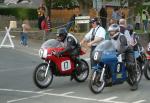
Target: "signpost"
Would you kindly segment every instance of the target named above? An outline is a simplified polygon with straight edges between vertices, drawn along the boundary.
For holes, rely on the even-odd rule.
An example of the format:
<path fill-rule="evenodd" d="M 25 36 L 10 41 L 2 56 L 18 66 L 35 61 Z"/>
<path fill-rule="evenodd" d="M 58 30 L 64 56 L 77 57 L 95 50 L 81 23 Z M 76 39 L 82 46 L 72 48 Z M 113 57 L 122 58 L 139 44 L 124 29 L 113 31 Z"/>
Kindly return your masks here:
<path fill-rule="evenodd" d="M 79 17 L 75 17 L 75 24 L 77 27 L 77 29 L 78 33 L 80 29 L 81 31 L 85 26 L 86 27 L 86 31 L 89 31 L 89 24 L 90 16 L 77 16 Z M 82 26 L 84 25 L 84 27 Z"/>

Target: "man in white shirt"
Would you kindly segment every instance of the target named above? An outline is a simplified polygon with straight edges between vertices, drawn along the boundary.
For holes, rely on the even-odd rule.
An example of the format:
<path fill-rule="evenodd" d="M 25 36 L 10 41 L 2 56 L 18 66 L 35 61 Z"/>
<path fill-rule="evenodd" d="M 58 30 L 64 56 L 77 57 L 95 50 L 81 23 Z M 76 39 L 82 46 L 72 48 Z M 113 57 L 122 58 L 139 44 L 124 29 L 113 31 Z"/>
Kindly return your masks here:
<path fill-rule="evenodd" d="M 93 63 L 92 57 L 92 53 L 97 45 L 102 41 L 105 39 L 106 32 L 104 28 L 100 26 L 100 24 L 98 20 L 98 18 L 94 18 L 90 20 L 90 22 L 92 26 L 91 30 L 87 33 L 81 41 L 80 43 L 81 47 L 84 43 L 87 43 L 87 46 L 91 48 L 90 56 L 91 62 L 91 66 L 93 65 L 92 61 Z"/>

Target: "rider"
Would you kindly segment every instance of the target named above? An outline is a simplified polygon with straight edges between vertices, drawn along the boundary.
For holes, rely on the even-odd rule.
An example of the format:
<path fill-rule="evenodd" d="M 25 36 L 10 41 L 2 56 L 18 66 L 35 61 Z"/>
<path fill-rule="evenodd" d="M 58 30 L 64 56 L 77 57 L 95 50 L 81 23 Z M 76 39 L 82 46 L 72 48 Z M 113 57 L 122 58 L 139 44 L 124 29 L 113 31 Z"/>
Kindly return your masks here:
<path fill-rule="evenodd" d="M 120 28 L 118 24 L 113 24 L 109 26 L 108 30 L 111 40 L 114 45 L 114 46 L 116 49 L 118 53 L 118 55 L 123 54 L 126 54 L 124 55 L 125 57 L 124 59 L 123 57 L 123 62 L 124 62 L 128 65 L 126 65 L 128 69 L 128 70 L 131 74 L 132 76 L 135 69 L 135 62 L 133 53 L 133 49 L 132 46 L 128 45 L 126 37 L 120 32 Z M 131 88 L 134 89 L 134 88 L 135 87 Z"/>
<path fill-rule="evenodd" d="M 69 34 L 65 28 L 61 28 L 57 30 L 57 37 L 58 41 L 60 41 L 63 45 L 64 48 L 66 48 L 62 51 L 57 53 L 56 55 L 59 57 L 65 53 L 65 52 L 69 52 L 70 53 L 70 57 L 74 60 L 75 59 L 74 56 L 79 54 L 80 46 L 77 39 L 70 33 Z"/>
<path fill-rule="evenodd" d="M 57 30 L 57 37 L 58 41 L 60 41 L 63 45 L 63 46 L 65 49 L 60 52 L 57 53 L 56 56 L 59 57 L 65 53 L 65 52 L 69 52 L 70 56 L 70 58 L 75 62 L 73 63 L 78 64 L 78 60 L 74 57 L 77 55 L 79 55 L 79 51 L 81 48 L 79 43 L 77 39 L 70 33 L 69 34 L 65 28 L 61 28 Z M 74 73 L 73 76 L 72 74 L 70 80 L 74 79 L 73 78 L 73 77 Z M 76 69 L 76 64 L 75 67 Z"/>
<path fill-rule="evenodd" d="M 114 44 L 114 45 L 116 49 L 119 54 L 125 53 L 129 47 L 127 41 L 126 37 L 124 36 L 125 35 L 120 32 L 120 28 L 118 24 L 113 24 L 109 26 L 108 31 L 113 44 Z"/>

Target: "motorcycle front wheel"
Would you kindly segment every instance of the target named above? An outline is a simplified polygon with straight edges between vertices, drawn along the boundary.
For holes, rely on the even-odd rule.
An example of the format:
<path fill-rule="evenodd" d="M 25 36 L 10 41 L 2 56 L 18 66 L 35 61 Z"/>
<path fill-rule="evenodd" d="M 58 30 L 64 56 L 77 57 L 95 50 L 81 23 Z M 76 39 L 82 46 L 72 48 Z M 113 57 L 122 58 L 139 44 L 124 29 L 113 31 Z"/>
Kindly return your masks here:
<path fill-rule="evenodd" d="M 139 63 L 136 63 L 135 69 L 133 68 L 129 68 L 133 70 L 128 70 L 128 77 L 127 81 L 130 86 L 131 86 L 131 90 L 133 91 L 138 89 L 138 85 L 141 79 L 142 75 L 142 70 L 139 65 Z"/>
<path fill-rule="evenodd" d="M 105 86 L 105 85 L 104 76 L 102 81 L 100 81 L 101 74 L 101 71 L 97 71 L 93 70 L 92 73 L 90 80 L 89 86 L 91 91 L 96 94 L 101 93 L 103 90 Z"/>
<path fill-rule="evenodd" d="M 85 60 L 81 59 L 79 63 L 79 65 L 76 69 L 74 76 L 74 79 L 78 82 L 83 82 L 88 78 L 89 72 L 89 68 L 88 64 Z"/>
<path fill-rule="evenodd" d="M 149 80 L 150 80 L 150 60 L 147 60 L 145 64 L 144 73 L 146 79 Z"/>
<path fill-rule="evenodd" d="M 36 86 L 42 89 L 45 88 L 46 88 L 51 84 L 53 79 L 53 75 L 49 67 L 48 69 L 46 77 L 45 75 L 48 64 L 46 63 L 42 63 L 38 65 L 35 69 L 33 73 L 33 80 Z"/>

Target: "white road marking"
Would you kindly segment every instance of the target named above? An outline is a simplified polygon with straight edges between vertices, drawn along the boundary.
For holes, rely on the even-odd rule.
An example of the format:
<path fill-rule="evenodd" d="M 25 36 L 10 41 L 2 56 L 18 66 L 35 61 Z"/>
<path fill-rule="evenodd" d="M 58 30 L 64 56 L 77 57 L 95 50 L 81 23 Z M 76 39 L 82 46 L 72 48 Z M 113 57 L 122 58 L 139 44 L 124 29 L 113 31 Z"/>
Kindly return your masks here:
<path fill-rule="evenodd" d="M 100 101 L 101 101 L 109 103 L 128 103 L 126 102 L 114 101 L 111 100 L 115 99 L 119 97 L 113 96 L 113 97 L 105 98 L 107 99 L 99 100 Z"/>
<path fill-rule="evenodd" d="M 29 91 L 21 90 L 9 89 L 0 89 L 0 91 L 5 91 L 12 92 L 16 92 L 29 93 L 37 93 L 39 92 Z"/>
<path fill-rule="evenodd" d="M 113 97 L 108 98 L 100 100 L 99 99 L 89 98 L 84 97 L 72 96 L 66 95 L 74 92 L 69 92 L 61 94 L 49 93 L 45 93 L 33 91 L 18 90 L 12 89 L 0 89 L 0 91 L 8 91 L 12 92 L 10 91 L 15 92 L 28 93 L 39 94 L 39 95 L 26 98 L 22 98 L 14 100 L 10 100 L 6 103 L 11 103 L 15 101 L 27 100 L 28 99 L 35 98 L 46 95 L 54 96 L 58 97 L 62 97 L 76 99 L 82 100 L 93 101 L 97 102 L 112 103 L 127 103 L 129 102 L 115 101 L 108 101 L 116 98 L 115 96 Z"/>
<path fill-rule="evenodd" d="M 108 98 L 102 100 L 106 101 L 109 101 L 117 98 L 119 97 L 113 96 L 115 97 L 112 97 Z"/>
<path fill-rule="evenodd" d="M 68 92 L 61 94 L 62 96 L 70 94 L 73 94 L 75 92 Z"/>
<path fill-rule="evenodd" d="M 37 98 L 45 95 L 47 94 L 41 94 L 43 95 L 38 95 L 25 98 L 16 99 L 8 101 L 7 102 L 7 103 L 11 103 L 24 100 L 35 98 Z"/>
<path fill-rule="evenodd" d="M 52 89 L 47 89 L 49 90 L 44 90 L 37 92 L 39 93 L 43 93 L 48 92 L 54 90 Z"/>
<path fill-rule="evenodd" d="M 142 102 L 146 103 L 146 100 L 140 100 L 132 103 L 144 103 Z"/>

